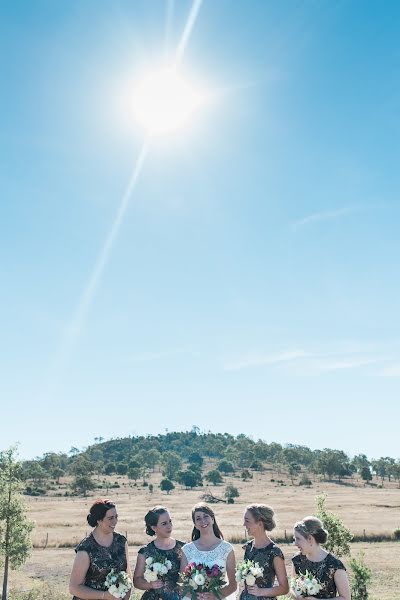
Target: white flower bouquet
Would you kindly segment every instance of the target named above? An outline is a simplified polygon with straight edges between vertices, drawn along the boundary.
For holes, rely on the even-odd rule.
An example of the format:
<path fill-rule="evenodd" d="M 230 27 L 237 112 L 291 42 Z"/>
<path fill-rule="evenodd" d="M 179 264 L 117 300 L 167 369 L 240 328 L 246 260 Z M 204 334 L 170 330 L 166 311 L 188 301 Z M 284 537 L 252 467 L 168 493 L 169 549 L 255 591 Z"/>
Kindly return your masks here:
<path fill-rule="evenodd" d="M 108 591 L 113 596 L 118 599 L 122 599 L 126 594 L 132 587 L 132 581 L 126 571 L 121 571 L 119 572 L 112 568 L 107 576 L 104 584 Z"/>
<path fill-rule="evenodd" d="M 296 578 L 292 578 L 292 588 L 295 594 L 299 595 L 303 597 L 312 596 L 318 593 L 322 588 L 321 584 L 313 575 L 313 574 L 306 570 L 305 574 L 301 574 Z"/>
<path fill-rule="evenodd" d="M 144 579 L 148 582 L 152 582 L 158 579 L 162 580 L 165 575 L 171 570 L 172 566 L 171 561 L 162 557 L 155 559 L 152 557 L 148 557 L 145 562 L 146 566 L 144 573 Z"/>
<path fill-rule="evenodd" d="M 259 563 L 249 560 L 245 560 L 238 563 L 236 568 L 235 575 L 236 581 L 239 583 L 244 583 L 251 586 L 256 584 L 256 580 L 262 577 L 264 571 L 262 567 L 260 567 Z"/>

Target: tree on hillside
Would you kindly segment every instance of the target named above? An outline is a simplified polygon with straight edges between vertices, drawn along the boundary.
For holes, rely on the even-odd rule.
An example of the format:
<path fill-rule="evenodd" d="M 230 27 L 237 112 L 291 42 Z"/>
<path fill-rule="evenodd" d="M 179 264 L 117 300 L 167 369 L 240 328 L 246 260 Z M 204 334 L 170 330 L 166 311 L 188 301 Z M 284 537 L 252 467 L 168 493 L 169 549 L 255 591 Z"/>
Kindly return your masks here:
<path fill-rule="evenodd" d="M 242 471 L 241 476 L 241 477 L 243 481 L 247 481 L 253 478 L 253 474 L 247 469 L 246 469 Z"/>
<path fill-rule="evenodd" d="M 116 472 L 116 466 L 114 462 L 109 462 L 105 464 L 104 470 L 105 474 L 110 475 Z"/>
<path fill-rule="evenodd" d="M 23 465 L 23 475 L 25 479 L 31 480 L 37 486 L 41 486 L 49 476 L 49 475 L 40 463 L 36 461 L 26 461 Z"/>
<path fill-rule="evenodd" d="M 124 462 L 121 462 L 116 465 L 116 470 L 117 474 L 122 475 L 126 475 L 128 471 L 128 464 Z"/>
<path fill-rule="evenodd" d="M 75 460 L 71 468 L 71 472 L 74 476 L 72 481 L 70 485 L 73 490 L 78 494 L 86 496 L 88 491 L 94 490 L 96 486 L 94 482 L 91 477 L 94 468 L 90 461 L 82 455 L 79 455 Z"/>
<path fill-rule="evenodd" d="M 299 465 L 295 463 L 290 463 L 288 466 L 288 473 L 291 480 L 292 486 L 294 483 L 294 478 L 299 474 L 301 469 Z"/>
<path fill-rule="evenodd" d="M 153 448 L 154 449 L 150 449 L 143 452 L 143 457 L 144 465 L 153 471 L 154 471 L 155 467 L 161 460 L 161 453 L 157 450 Z"/>
<path fill-rule="evenodd" d="M 187 470 L 185 471 L 179 471 L 176 476 L 178 482 L 186 487 L 186 489 L 195 487 L 203 485 L 202 478 L 200 473 L 192 470 Z"/>
<path fill-rule="evenodd" d="M 321 494 L 316 497 L 317 505 L 317 516 L 323 523 L 324 527 L 328 532 L 328 539 L 324 546 L 327 551 L 332 553 L 339 557 L 343 555 L 350 555 L 350 543 L 353 537 L 352 533 L 334 513 L 328 512 L 325 505 L 326 501 L 326 494 Z"/>
<path fill-rule="evenodd" d="M 53 471 L 52 472 L 53 477 L 56 479 L 57 484 L 61 483 L 60 482 L 60 477 L 64 476 L 65 475 L 65 471 L 62 468 L 58 467 L 54 467 Z"/>
<path fill-rule="evenodd" d="M 372 480 L 372 475 L 369 466 L 362 466 L 360 470 L 360 475 L 363 480 L 367 482 Z"/>
<path fill-rule="evenodd" d="M 234 468 L 233 464 L 229 461 L 225 460 L 220 460 L 217 465 L 217 469 L 221 472 L 225 474 L 232 473 L 234 472 Z"/>
<path fill-rule="evenodd" d="M 129 467 L 128 472 L 128 477 L 130 480 L 134 480 L 136 482 L 141 476 L 141 468 L 135 467 Z"/>
<path fill-rule="evenodd" d="M 23 503 L 21 493 L 22 469 L 17 459 L 15 447 L 0 453 L 0 554 L 4 562 L 4 572 L 3 577 L 2 600 L 7 600 L 7 593 L 9 568 L 15 569 L 23 565 L 30 554 L 32 546 L 30 536 L 34 524 L 26 518 L 26 509 Z"/>
<path fill-rule="evenodd" d="M 226 487 L 224 495 L 227 499 L 228 504 L 229 503 L 233 503 L 235 498 L 239 497 L 239 493 L 238 489 L 234 486 L 230 484 Z"/>
<path fill-rule="evenodd" d="M 197 452 L 193 452 L 189 454 L 188 459 L 189 464 L 196 465 L 201 468 L 203 464 L 203 459 L 201 455 Z"/>
<path fill-rule="evenodd" d="M 167 479 L 162 479 L 160 483 L 160 487 L 161 491 L 166 491 L 168 495 L 175 487 L 174 483 L 171 480 Z"/>
<path fill-rule="evenodd" d="M 71 487 L 77 494 L 81 495 L 86 496 L 88 491 L 93 491 L 96 487 L 95 483 L 89 474 L 78 474 L 74 476 L 74 477 L 71 483 Z"/>
<path fill-rule="evenodd" d="M 179 455 L 176 452 L 168 451 L 164 453 L 162 460 L 163 467 L 163 474 L 167 478 L 172 480 L 176 479 L 176 475 L 182 465 L 182 461 Z"/>
<path fill-rule="evenodd" d="M 215 469 L 208 472 L 205 477 L 207 481 L 208 481 L 214 485 L 217 485 L 223 482 L 223 479 L 221 475 L 220 471 L 219 471 Z"/>

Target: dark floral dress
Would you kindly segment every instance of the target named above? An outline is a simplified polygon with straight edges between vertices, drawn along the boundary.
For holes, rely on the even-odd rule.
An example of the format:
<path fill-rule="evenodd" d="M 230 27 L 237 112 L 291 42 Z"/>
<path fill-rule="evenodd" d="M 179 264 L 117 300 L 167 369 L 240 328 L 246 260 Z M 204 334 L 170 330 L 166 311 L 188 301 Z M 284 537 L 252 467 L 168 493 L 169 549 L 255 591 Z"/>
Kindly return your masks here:
<path fill-rule="evenodd" d="M 256 585 L 263 588 L 272 588 L 274 584 L 276 575 L 273 562 L 276 557 L 284 559 L 284 555 L 278 546 L 273 541 L 264 548 L 255 548 L 253 539 L 243 546 L 245 550 L 244 556 L 244 560 L 249 560 L 259 564 L 259 566 L 263 568 L 263 575 L 261 578 L 257 578 Z M 241 593 L 240 600 L 255 600 L 255 597 L 247 592 L 247 585 Z M 271 597 L 271 600 L 276 600 L 276 597 Z"/>
<path fill-rule="evenodd" d="M 185 543 L 177 540 L 175 545 L 172 549 L 166 550 L 157 548 L 153 541 L 139 549 L 138 554 L 143 555 L 145 559 L 152 557 L 155 563 L 159 559 L 171 561 L 172 567 L 167 574 L 163 576 L 164 586 L 161 590 L 146 590 L 142 596 L 141 600 L 158 600 L 160 597 L 164 600 L 178 600 L 180 597 L 177 584 L 179 576 L 180 565 L 182 554 L 182 547 Z"/>
<path fill-rule="evenodd" d="M 295 555 L 292 559 L 296 574 L 305 574 L 306 570 L 314 576 L 322 586 L 322 589 L 317 594 L 311 597 L 320 598 L 335 598 L 337 595 L 337 589 L 334 579 L 334 575 L 337 570 L 340 569 L 346 570 L 342 562 L 330 553 L 328 553 L 326 557 L 321 561 L 315 562 L 309 560 L 305 555 L 299 554 Z"/>
<path fill-rule="evenodd" d="M 97 590 L 105 591 L 108 589 L 103 585 L 108 574 L 114 567 L 118 572 L 127 570 L 126 552 L 125 550 L 126 538 L 121 534 L 114 532 L 112 545 L 108 547 L 100 545 L 95 539 L 92 533 L 81 541 L 75 548 L 75 552 L 84 551 L 89 555 L 90 563 L 88 570 L 85 577 L 84 585 Z"/>

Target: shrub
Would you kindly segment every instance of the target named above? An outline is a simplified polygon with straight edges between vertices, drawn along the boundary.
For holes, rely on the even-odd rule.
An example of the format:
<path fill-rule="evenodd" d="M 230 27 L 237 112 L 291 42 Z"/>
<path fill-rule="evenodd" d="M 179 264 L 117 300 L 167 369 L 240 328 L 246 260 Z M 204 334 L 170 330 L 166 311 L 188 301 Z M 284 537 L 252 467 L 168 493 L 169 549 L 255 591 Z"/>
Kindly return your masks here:
<path fill-rule="evenodd" d="M 351 586 L 351 596 L 352 600 L 368 600 L 369 595 L 368 592 L 368 585 L 372 577 L 372 573 L 369 567 L 364 562 L 364 555 L 361 551 L 358 556 L 350 559 L 349 563 L 352 571 Z"/>
<path fill-rule="evenodd" d="M 394 537 L 396 540 L 400 540 L 400 528 L 396 528 L 394 531 Z"/>
<path fill-rule="evenodd" d="M 350 555 L 350 543 L 353 538 L 353 534 L 335 514 L 327 511 L 325 506 L 326 498 L 326 494 L 321 494 L 316 497 L 317 503 L 317 515 L 322 521 L 329 534 L 328 540 L 324 546 L 327 551 L 332 553 L 339 557 L 343 555 Z"/>
<path fill-rule="evenodd" d="M 311 480 L 308 476 L 309 475 L 303 474 L 299 482 L 299 486 L 310 486 L 312 485 L 312 481 Z"/>
<path fill-rule="evenodd" d="M 235 498 L 239 497 L 239 493 L 238 489 L 234 486 L 232 485 L 228 485 L 225 490 L 225 494 L 224 494 L 227 499 L 227 503 L 231 504 L 234 503 L 234 498 Z"/>

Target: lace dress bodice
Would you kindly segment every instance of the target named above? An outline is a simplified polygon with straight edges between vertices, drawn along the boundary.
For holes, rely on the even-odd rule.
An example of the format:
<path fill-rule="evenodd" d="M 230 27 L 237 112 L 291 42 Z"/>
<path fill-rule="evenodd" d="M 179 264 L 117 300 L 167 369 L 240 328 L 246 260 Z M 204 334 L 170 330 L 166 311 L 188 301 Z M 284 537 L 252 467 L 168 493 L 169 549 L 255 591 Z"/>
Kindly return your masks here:
<path fill-rule="evenodd" d="M 199 550 L 193 542 L 186 544 L 181 548 L 188 562 L 203 563 L 210 567 L 215 564 L 217 564 L 225 569 L 226 569 L 226 564 L 227 558 L 231 551 L 233 551 L 233 546 L 229 543 L 223 540 L 212 550 L 206 551 Z M 235 600 L 236 596 L 236 592 L 224 598 L 227 600 Z"/>

